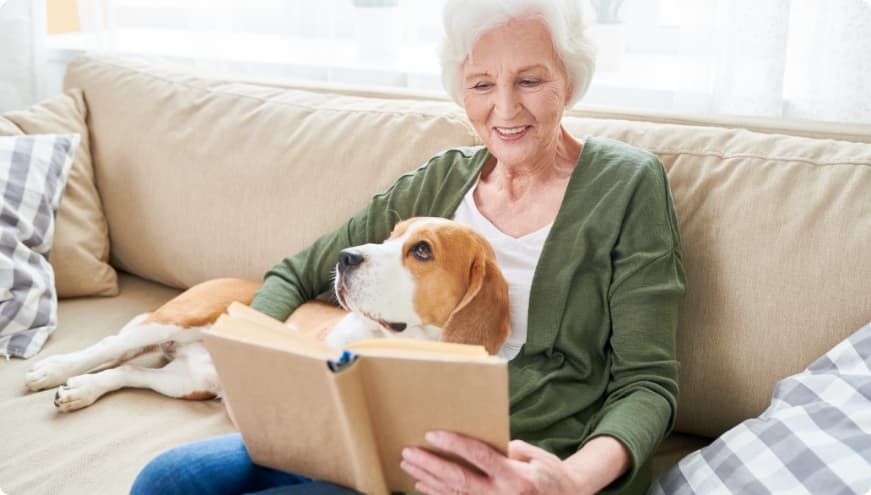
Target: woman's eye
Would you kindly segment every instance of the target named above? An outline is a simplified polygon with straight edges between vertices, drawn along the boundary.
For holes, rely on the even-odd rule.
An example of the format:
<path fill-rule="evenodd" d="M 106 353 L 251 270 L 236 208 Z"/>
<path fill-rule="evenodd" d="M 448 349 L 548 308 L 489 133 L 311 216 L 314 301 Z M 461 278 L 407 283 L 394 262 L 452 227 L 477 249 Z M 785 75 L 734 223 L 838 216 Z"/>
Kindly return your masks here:
<path fill-rule="evenodd" d="M 520 81 L 520 85 L 526 87 L 532 87 L 537 86 L 540 82 L 539 80 L 529 79 L 525 79 Z"/>
<path fill-rule="evenodd" d="M 491 83 L 481 82 L 480 83 L 476 83 L 473 87 L 473 89 L 480 90 L 484 90 L 489 89 L 492 85 Z"/>
<path fill-rule="evenodd" d="M 419 260 L 423 261 L 427 261 L 432 259 L 432 253 L 430 245 L 423 241 L 416 244 L 411 248 L 411 252 L 414 257 Z"/>

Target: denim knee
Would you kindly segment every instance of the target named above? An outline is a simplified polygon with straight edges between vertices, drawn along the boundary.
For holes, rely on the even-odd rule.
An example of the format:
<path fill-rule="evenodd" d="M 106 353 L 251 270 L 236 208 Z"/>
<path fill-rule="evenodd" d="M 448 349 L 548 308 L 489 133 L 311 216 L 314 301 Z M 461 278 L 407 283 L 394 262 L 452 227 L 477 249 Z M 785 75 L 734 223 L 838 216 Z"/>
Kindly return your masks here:
<path fill-rule="evenodd" d="M 180 464 L 183 460 L 179 454 L 178 449 L 174 449 L 162 453 L 150 461 L 139 473 L 134 481 L 130 494 L 137 495 L 168 494 L 168 495 L 185 493 L 185 490 L 176 485 L 179 480 L 177 476 Z"/>
<path fill-rule="evenodd" d="M 271 488 L 309 482 L 308 478 L 256 465 L 251 461 L 240 434 L 236 433 L 200 441 L 174 448 L 159 455 L 146 465 L 138 475 L 131 490 L 131 495 L 147 495 L 156 494 L 181 495 L 208 494 L 212 495 L 254 492 Z"/>
<path fill-rule="evenodd" d="M 172 494 L 221 493 L 237 493 L 243 489 L 251 471 L 255 467 L 249 457 L 239 434 L 232 434 L 199 441 L 177 447 L 164 452 L 153 459 L 144 467 L 135 480 L 130 495 Z"/>

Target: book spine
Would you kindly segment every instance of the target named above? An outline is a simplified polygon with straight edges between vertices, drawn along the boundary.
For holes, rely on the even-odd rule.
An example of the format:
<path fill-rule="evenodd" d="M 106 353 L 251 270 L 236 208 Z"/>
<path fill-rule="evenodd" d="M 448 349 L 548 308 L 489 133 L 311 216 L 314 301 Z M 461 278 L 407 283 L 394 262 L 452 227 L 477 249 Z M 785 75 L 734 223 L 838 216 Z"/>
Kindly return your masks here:
<path fill-rule="evenodd" d="M 333 409 L 338 416 L 346 449 L 353 453 L 351 470 L 355 481 L 355 489 L 363 493 L 376 495 L 389 494 L 380 458 L 379 451 L 361 379 L 362 374 L 360 363 L 352 360 L 349 364 L 335 368 L 328 366 L 326 372 L 332 375 L 330 380 L 335 405 Z"/>

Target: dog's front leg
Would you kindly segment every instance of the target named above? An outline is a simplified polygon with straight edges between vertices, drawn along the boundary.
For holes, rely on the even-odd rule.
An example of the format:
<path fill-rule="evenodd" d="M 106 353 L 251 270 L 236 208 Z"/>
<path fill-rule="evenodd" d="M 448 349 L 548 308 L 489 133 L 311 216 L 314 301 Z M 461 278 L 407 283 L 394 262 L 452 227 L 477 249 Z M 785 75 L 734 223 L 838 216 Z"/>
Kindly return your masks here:
<path fill-rule="evenodd" d="M 377 324 L 355 313 L 351 312 L 342 318 L 339 322 L 327 335 L 324 341 L 330 346 L 336 349 L 340 350 L 352 343 L 367 339 L 383 337 Z"/>

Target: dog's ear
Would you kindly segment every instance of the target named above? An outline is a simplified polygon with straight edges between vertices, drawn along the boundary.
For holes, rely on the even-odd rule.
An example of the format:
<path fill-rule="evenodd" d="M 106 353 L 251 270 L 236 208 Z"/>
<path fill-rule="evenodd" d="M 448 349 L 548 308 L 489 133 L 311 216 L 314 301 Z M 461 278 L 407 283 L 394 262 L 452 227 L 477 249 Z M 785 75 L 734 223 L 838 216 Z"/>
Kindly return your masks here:
<path fill-rule="evenodd" d="M 448 319 L 442 331 L 442 341 L 457 343 L 483 345 L 489 354 L 496 354 L 508 338 L 510 331 L 510 323 L 508 286 L 493 256 L 481 247 L 470 268 L 470 279 L 467 291 Z"/>

